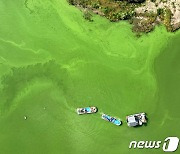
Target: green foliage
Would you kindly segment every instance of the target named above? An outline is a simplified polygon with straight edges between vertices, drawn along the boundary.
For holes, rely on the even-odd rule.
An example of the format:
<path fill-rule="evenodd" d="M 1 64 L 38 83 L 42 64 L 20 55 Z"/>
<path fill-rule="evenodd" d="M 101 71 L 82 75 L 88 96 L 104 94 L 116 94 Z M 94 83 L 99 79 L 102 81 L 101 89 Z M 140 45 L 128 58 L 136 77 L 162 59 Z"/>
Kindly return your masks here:
<path fill-rule="evenodd" d="M 172 29 L 171 23 L 171 19 L 172 13 L 170 9 L 165 9 L 164 12 L 164 23 L 168 31 L 171 31 Z"/>
<path fill-rule="evenodd" d="M 108 15 L 111 11 L 112 13 L 113 9 L 109 7 L 106 7 L 102 9 L 102 12 L 106 15 Z"/>
<path fill-rule="evenodd" d="M 157 15 L 160 15 L 164 13 L 162 12 L 164 12 L 162 8 L 158 8 L 157 11 Z"/>
<path fill-rule="evenodd" d="M 100 3 L 97 1 L 98 2 L 93 2 L 92 5 L 93 8 L 98 9 L 100 7 Z"/>
<path fill-rule="evenodd" d="M 84 14 L 84 18 L 89 21 L 92 22 L 93 20 L 92 19 L 92 15 L 89 11 L 85 11 Z"/>
<path fill-rule="evenodd" d="M 68 3 L 72 5 L 75 5 L 75 1 L 73 0 L 68 0 Z"/>

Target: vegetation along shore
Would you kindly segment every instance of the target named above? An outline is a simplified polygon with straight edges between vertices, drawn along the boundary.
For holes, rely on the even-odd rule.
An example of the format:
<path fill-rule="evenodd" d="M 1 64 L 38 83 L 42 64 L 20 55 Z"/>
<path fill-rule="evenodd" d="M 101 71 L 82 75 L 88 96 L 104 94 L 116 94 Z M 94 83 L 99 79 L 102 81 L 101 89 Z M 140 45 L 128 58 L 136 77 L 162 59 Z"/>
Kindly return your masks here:
<path fill-rule="evenodd" d="M 166 29 L 171 32 L 175 31 L 175 30 L 179 29 L 180 25 L 180 0 L 68 0 L 69 3 L 77 7 L 83 11 L 85 19 L 92 21 L 92 13 L 98 14 L 105 17 L 110 20 L 110 21 L 115 22 L 122 20 L 126 20 L 130 22 L 133 26 L 133 31 L 138 33 L 145 32 L 149 32 L 153 30 L 155 26 L 161 24 L 165 25 Z"/>

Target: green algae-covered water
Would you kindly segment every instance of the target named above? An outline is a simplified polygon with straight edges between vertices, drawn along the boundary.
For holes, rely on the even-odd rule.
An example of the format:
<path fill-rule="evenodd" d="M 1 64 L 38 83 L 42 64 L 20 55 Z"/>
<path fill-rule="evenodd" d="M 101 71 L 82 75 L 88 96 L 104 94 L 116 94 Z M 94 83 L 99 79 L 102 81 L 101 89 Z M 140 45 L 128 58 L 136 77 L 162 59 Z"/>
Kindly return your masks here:
<path fill-rule="evenodd" d="M 95 153 L 99 154 L 154 153 L 163 153 L 162 148 L 158 149 L 129 149 L 129 144 L 131 140 L 158 141 L 164 141 L 165 137 L 174 136 L 179 137 L 180 119 L 179 105 L 180 97 L 180 54 L 179 49 L 180 33 L 178 32 L 171 34 L 166 32 L 165 28 L 161 27 L 157 27 L 153 32 L 138 38 L 131 31 L 131 27 L 127 22 L 111 23 L 102 17 L 94 16 L 94 22 L 89 22 L 83 19 L 81 11 L 70 5 L 64 0 L 1 0 L 0 3 L 0 149 L 2 154 L 72 154 L 85 153 L 90 154 Z M 146 112 L 149 120 L 147 126 L 135 128 L 129 128 L 126 124 L 125 119 L 126 115 L 139 112 Z M 97 106 L 99 110 L 98 114 L 79 116 L 75 113 L 75 108 L 86 106 Z M 106 113 L 118 117 L 123 121 L 123 125 L 118 127 L 101 119 L 100 113 Z M 26 115 L 27 120 L 23 119 Z"/>

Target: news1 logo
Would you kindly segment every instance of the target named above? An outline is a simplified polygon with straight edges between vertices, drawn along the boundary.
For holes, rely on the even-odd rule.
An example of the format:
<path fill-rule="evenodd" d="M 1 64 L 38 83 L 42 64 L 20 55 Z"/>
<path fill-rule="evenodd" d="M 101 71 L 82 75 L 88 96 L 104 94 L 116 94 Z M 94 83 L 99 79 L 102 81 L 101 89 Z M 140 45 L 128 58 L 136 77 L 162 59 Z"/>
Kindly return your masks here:
<path fill-rule="evenodd" d="M 130 150 L 132 148 L 137 149 L 135 148 L 141 149 L 145 148 L 146 149 L 159 149 L 161 146 L 162 145 L 162 150 L 165 152 L 173 152 L 177 150 L 178 149 L 179 139 L 178 137 L 168 137 L 164 140 L 163 145 L 162 142 L 163 141 L 131 141 L 129 145 Z"/>
<path fill-rule="evenodd" d="M 164 143 L 163 146 L 163 151 L 168 152 L 173 152 L 177 150 L 179 142 L 179 138 L 175 137 L 169 137 L 167 138 L 166 138 Z"/>

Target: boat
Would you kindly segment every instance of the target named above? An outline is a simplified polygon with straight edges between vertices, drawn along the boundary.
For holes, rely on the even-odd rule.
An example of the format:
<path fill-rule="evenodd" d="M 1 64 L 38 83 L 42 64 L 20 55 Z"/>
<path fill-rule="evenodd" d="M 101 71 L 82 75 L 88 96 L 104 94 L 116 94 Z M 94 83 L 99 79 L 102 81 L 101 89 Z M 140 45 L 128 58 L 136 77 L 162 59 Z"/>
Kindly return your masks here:
<path fill-rule="evenodd" d="M 127 123 L 128 126 L 131 127 L 141 126 L 146 123 L 147 123 L 146 113 L 142 112 L 144 113 L 139 113 L 130 115 L 126 117 Z"/>
<path fill-rule="evenodd" d="M 77 108 L 77 114 L 82 115 L 83 114 L 87 114 L 96 113 L 98 111 L 97 107 L 86 107 L 84 108 Z"/>
<path fill-rule="evenodd" d="M 120 126 L 122 124 L 121 120 L 111 116 L 104 114 L 103 113 L 101 117 L 103 117 L 101 118 L 112 123 L 118 126 Z"/>

